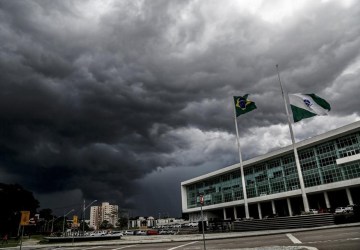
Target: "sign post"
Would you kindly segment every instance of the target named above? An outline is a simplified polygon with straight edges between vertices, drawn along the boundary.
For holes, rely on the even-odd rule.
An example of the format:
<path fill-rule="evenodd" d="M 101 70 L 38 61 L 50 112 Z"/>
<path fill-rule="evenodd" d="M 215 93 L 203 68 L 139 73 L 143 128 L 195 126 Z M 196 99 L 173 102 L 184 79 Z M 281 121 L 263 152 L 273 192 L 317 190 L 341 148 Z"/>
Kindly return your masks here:
<path fill-rule="evenodd" d="M 72 244 L 74 244 L 75 231 L 76 227 L 77 229 L 79 225 L 78 224 L 78 216 L 74 215 L 73 217 L 73 221 L 71 229 L 72 231 L 72 236 L 73 236 L 72 240 Z"/>
<path fill-rule="evenodd" d="M 206 250 L 205 238 L 204 227 L 204 219 L 202 207 L 204 203 L 204 198 L 203 194 L 200 194 L 199 199 L 199 201 L 201 209 L 201 216 L 202 230 L 203 238 L 204 250 Z"/>
<path fill-rule="evenodd" d="M 22 231 L 20 241 L 20 250 L 22 249 L 22 245 L 24 229 L 24 226 L 29 225 L 30 217 L 30 211 L 21 211 L 21 215 L 20 226 L 22 226 Z"/>

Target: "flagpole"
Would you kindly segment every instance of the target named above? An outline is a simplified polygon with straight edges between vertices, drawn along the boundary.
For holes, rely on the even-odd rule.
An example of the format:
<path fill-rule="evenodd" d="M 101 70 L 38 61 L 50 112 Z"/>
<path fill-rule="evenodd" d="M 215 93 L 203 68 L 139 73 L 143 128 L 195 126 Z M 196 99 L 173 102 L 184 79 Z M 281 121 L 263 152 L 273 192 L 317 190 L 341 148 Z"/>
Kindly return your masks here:
<path fill-rule="evenodd" d="M 299 159 L 297 149 L 295 146 L 295 142 L 294 135 L 291 123 L 291 121 L 289 113 L 288 106 L 284 93 L 282 84 L 280 78 L 279 70 L 278 69 L 278 65 L 276 65 L 277 72 L 281 90 L 282 96 L 284 101 L 287 118 L 292 142 L 295 159 L 300 185 L 302 196 L 304 208 L 305 212 L 309 212 L 309 206 L 307 196 L 305 191 L 305 187 L 302 173 Z"/>
<path fill-rule="evenodd" d="M 239 138 L 238 127 L 237 122 L 235 105 L 233 105 L 234 107 L 234 118 L 236 131 L 237 139 L 238 150 L 240 163 L 241 178 L 243 191 L 244 200 L 245 212 L 246 219 L 248 219 L 250 218 L 249 214 L 249 210 L 248 206 L 246 189 L 245 180 L 244 174 L 242 157 L 241 150 L 240 142 Z"/>

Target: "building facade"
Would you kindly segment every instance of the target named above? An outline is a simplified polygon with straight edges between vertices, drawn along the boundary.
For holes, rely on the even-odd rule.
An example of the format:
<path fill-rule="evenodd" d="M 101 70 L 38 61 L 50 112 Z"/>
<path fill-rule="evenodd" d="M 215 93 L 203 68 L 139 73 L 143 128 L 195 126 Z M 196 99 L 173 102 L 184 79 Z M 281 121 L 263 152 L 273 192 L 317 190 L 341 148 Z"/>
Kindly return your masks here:
<path fill-rule="evenodd" d="M 111 205 L 107 202 L 103 202 L 101 206 L 91 206 L 90 213 L 90 221 L 89 226 L 95 230 L 99 229 L 100 226 L 102 222 L 106 220 L 107 221 L 115 227 L 118 220 L 118 205 Z"/>
<path fill-rule="evenodd" d="M 305 192 L 310 208 L 319 210 L 328 211 L 340 206 L 345 206 L 349 204 L 360 203 L 360 144 L 360 121 L 348 125 L 315 137 L 294 144 L 299 156 L 302 177 L 305 185 Z M 289 146 L 243 162 L 247 200 L 251 217 L 258 218 L 275 214 L 282 216 L 291 216 L 299 214 L 304 210 L 302 194 L 300 187 L 299 177 L 295 161 L 293 146 Z M 217 218 L 234 220 L 245 217 L 243 188 L 242 188 L 240 164 L 236 164 L 186 181 L 181 183 L 182 208 L 183 213 L 189 214 L 190 221 L 197 221 L 201 219 L 200 212 L 199 194 L 203 194 L 204 202 L 202 208 L 204 212 L 204 219 L 209 220 Z"/>

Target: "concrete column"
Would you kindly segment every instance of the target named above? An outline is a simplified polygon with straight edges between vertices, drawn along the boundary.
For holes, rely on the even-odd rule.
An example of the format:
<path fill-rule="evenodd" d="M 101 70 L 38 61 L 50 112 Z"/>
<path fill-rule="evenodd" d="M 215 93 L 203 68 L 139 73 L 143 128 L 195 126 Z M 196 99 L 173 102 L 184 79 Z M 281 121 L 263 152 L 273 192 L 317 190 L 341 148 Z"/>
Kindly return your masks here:
<path fill-rule="evenodd" d="M 326 207 L 328 209 L 332 208 L 331 207 L 328 195 L 328 194 L 325 190 L 324 195 Z"/>
<path fill-rule="evenodd" d="M 287 202 L 289 214 L 289 216 L 293 216 L 291 204 L 290 198 L 287 198 Z"/>
<path fill-rule="evenodd" d="M 258 211 L 259 219 L 262 219 L 262 214 L 261 207 L 261 203 L 257 203 Z"/>
<path fill-rule="evenodd" d="M 346 188 L 346 192 L 349 203 L 349 205 L 353 205 L 354 204 L 353 201 L 350 189 L 348 188 Z"/>
<path fill-rule="evenodd" d="M 227 209 L 223 208 L 223 215 L 225 221 L 227 219 L 226 210 Z"/>
<path fill-rule="evenodd" d="M 233 207 L 234 215 L 234 216 L 235 221 L 238 217 L 237 216 L 237 211 L 235 206 Z"/>
<path fill-rule="evenodd" d="M 271 201 L 272 209 L 273 214 L 277 214 L 276 213 L 275 201 L 273 200 Z"/>

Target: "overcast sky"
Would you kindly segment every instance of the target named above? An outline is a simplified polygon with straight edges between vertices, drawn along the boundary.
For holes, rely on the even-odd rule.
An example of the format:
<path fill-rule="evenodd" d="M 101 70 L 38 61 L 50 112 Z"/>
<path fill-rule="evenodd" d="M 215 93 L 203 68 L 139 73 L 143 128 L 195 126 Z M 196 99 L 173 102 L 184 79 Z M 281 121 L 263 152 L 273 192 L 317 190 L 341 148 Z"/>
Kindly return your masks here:
<path fill-rule="evenodd" d="M 46 0 L 0 0 L 0 182 L 20 184 L 33 192 L 43 208 L 50 208 L 60 214 L 73 208 L 78 209 L 84 199 L 89 203 L 95 199 L 119 205 L 121 209 L 129 209 L 132 216 L 181 216 L 180 182 L 237 163 L 238 158 L 233 112 L 232 96 L 248 94 L 259 108 L 238 118 L 244 160 L 291 144 L 289 132 L 275 65 L 279 64 L 280 76 L 285 89 L 291 93 L 315 93 L 328 101 L 332 108 L 328 116 L 311 118 L 295 124 L 294 129 L 297 142 L 359 120 L 360 92 L 360 1 L 348 0 L 339 1 L 237 0 L 147 0 L 100 1 Z"/>

